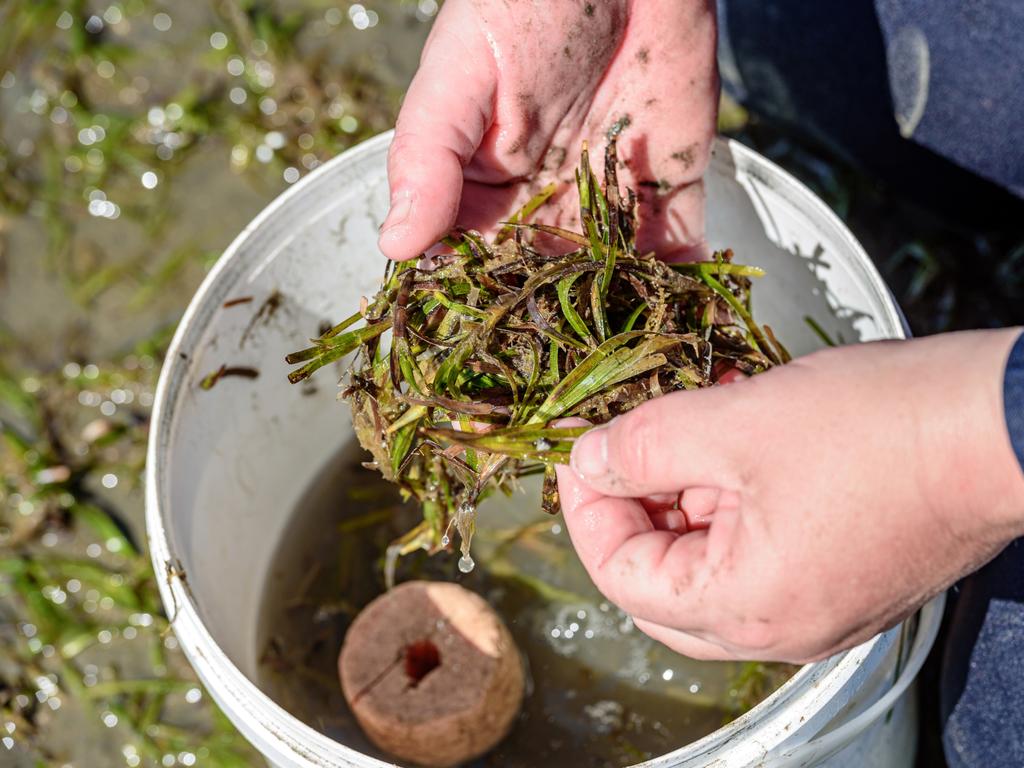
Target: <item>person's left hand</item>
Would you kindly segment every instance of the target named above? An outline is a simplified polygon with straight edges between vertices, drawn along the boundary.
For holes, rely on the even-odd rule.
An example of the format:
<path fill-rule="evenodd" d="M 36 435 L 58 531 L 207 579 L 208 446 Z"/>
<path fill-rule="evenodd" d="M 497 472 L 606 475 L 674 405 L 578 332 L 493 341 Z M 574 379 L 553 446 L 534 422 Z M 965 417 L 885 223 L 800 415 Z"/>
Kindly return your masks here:
<path fill-rule="evenodd" d="M 387 161 L 391 206 L 378 243 L 384 255 L 396 260 L 411 259 L 432 246 L 455 225 L 493 235 L 503 221 L 550 182 L 556 184 L 555 196 L 545 205 L 543 223 L 578 229 L 579 206 L 571 185 L 583 140 L 589 142 L 592 164 L 601 178 L 607 135 L 618 132 L 619 181 L 638 193 L 637 247 L 642 251 L 656 250 L 660 257 L 691 258 L 705 255 L 703 173 L 709 161 L 718 105 L 714 0 L 552 0 L 512 3 L 507 0 L 446 0 L 425 46 L 420 67 L 404 99 Z M 557 239 L 546 247 L 565 246 Z"/>
<path fill-rule="evenodd" d="M 1002 371 L 1019 329 L 952 334 L 909 342 L 874 343 L 817 353 L 747 380 L 706 390 L 671 394 L 649 402 L 578 439 L 571 465 L 557 468 L 565 524 L 582 561 L 602 594 L 634 617 L 637 627 L 679 652 L 698 658 L 744 658 L 807 662 L 852 646 L 899 621 L 955 580 L 991 559 L 1007 543 L 1024 532 L 1024 477 L 1010 444 L 1002 404 Z"/>

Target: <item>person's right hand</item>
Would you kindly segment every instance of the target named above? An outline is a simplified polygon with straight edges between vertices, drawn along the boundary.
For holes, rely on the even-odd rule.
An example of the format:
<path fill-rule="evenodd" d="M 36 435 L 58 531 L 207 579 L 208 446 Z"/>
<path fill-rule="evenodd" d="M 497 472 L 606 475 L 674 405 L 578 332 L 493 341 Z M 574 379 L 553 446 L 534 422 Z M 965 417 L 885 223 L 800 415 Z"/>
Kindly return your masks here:
<path fill-rule="evenodd" d="M 1006 427 L 1002 381 L 1008 355 L 1021 328 L 948 334 L 904 342 L 878 342 L 822 351 L 728 386 L 672 393 L 649 401 L 580 437 L 573 449 L 571 466 L 558 466 L 559 489 L 566 528 L 585 567 L 605 597 L 633 616 L 638 628 L 677 651 L 693 657 L 814 661 L 860 643 L 904 618 L 933 595 L 988 561 L 1013 539 L 1024 534 L 1024 478 Z"/>
<path fill-rule="evenodd" d="M 583 140 L 590 142 L 592 162 L 600 178 L 607 132 L 619 125 L 620 179 L 641 195 L 638 247 L 664 256 L 682 254 L 703 241 L 703 192 L 700 181 L 707 164 L 716 120 L 718 91 L 714 2 L 706 0 L 447 0 L 435 23 L 400 114 L 388 162 L 392 207 L 381 229 L 380 248 L 390 259 L 409 259 L 431 247 L 456 224 L 490 232 L 549 181 L 571 182 Z M 571 226 L 577 209 L 573 193 L 554 200 L 554 219 L 546 213 L 544 222 Z"/>

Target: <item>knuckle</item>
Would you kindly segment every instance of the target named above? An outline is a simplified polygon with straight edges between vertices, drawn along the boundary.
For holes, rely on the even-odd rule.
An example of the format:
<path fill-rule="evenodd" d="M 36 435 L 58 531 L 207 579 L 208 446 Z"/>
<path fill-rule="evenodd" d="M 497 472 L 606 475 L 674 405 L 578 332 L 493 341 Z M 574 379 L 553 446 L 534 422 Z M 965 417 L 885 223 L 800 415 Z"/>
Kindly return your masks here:
<path fill-rule="evenodd" d="M 782 639 L 778 628 L 772 621 L 758 620 L 737 620 L 723 631 L 723 638 L 730 645 L 744 653 L 758 655 L 766 653 L 777 647 Z"/>
<path fill-rule="evenodd" d="M 615 578 L 605 566 L 597 566 L 591 573 L 592 580 L 604 599 L 608 601 L 618 609 L 628 613 L 624 605 L 622 590 L 616 586 L 620 583 L 620 579 Z"/>
<path fill-rule="evenodd" d="M 409 149 L 413 142 L 413 135 L 406 131 L 398 131 L 394 136 L 389 147 L 389 157 L 399 157 Z"/>
<path fill-rule="evenodd" d="M 645 410 L 640 408 L 623 418 L 614 433 L 617 470 L 626 479 L 638 479 L 646 476 L 653 453 L 652 446 L 654 439 L 654 423 Z"/>
<path fill-rule="evenodd" d="M 415 157 L 420 141 L 418 137 L 410 131 L 402 130 L 395 135 L 388 149 L 388 162 L 389 170 L 393 173 L 401 170 L 404 163 L 409 162 Z"/>
<path fill-rule="evenodd" d="M 636 580 L 636 563 L 629 558 L 611 557 L 598 565 L 594 578 L 595 584 L 606 599 L 622 610 L 626 610 L 630 602 L 631 585 L 635 588 Z"/>

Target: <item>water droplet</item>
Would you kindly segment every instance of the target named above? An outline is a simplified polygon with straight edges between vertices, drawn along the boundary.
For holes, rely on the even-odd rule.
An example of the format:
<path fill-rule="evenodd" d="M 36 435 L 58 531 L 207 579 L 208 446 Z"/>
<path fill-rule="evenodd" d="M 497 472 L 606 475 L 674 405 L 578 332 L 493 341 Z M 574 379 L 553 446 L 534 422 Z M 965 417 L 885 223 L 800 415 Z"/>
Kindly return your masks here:
<path fill-rule="evenodd" d="M 463 555 L 458 562 L 458 568 L 463 573 L 469 573 L 475 568 L 475 563 L 472 557 L 468 555 Z"/>
<path fill-rule="evenodd" d="M 442 536 L 440 543 L 442 547 L 448 547 L 451 541 L 449 536 L 446 534 Z"/>

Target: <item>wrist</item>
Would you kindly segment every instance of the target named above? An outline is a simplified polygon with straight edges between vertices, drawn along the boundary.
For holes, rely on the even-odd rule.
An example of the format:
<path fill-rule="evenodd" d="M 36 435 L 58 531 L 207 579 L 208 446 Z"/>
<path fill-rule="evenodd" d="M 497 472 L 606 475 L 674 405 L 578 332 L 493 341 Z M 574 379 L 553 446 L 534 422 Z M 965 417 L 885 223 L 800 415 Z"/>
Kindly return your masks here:
<path fill-rule="evenodd" d="M 1009 441 L 1023 473 L 1024 473 L 1024 329 L 1018 328 L 1016 339 L 1009 353 L 1004 367 L 1003 386 L 1003 404 Z"/>
<path fill-rule="evenodd" d="M 1009 432 L 1011 416 L 1004 391 L 1007 385 L 1023 387 L 1024 372 L 1008 371 L 1011 353 L 1021 334 L 1019 328 L 949 334 L 925 340 L 924 345 L 937 348 L 924 350 L 927 356 L 926 390 L 919 403 L 918 417 L 922 426 L 921 450 L 932 470 L 927 484 L 931 494 L 930 502 L 954 528 L 967 536 L 980 537 L 995 543 L 1004 543 L 1024 534 L 1024 473 Z M 1023 417 L 1024 403 L 1018 402 L 1014 418 Z"/>
<path fill-rule="evenodd" d="M 1001 476 L 1005 482 L 1005 496 L 1003 503 L 995 506 L 993 511 L 999 514 L 1016 536 L 1024 536 L 1024 334 L 1019 327 L 996 332 L 1000 342 L 998 347 L 1001 352 L 998 381 L 1001 423 L 996 427 L 993 442 L 998 445 L 995 461 L 996 468 L 1001 467 Z"/>

